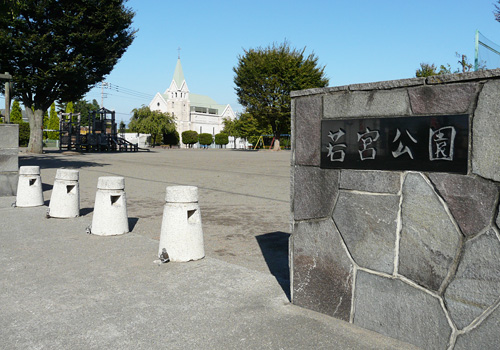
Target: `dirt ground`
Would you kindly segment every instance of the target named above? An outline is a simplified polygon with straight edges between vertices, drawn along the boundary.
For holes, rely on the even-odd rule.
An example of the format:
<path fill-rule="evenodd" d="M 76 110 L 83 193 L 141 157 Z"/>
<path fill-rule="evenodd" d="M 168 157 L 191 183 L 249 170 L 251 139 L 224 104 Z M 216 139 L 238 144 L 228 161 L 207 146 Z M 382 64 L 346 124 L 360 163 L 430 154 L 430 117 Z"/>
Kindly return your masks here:
<path fill-rule="evenodd" d="M 61 152 L 55 149 L 47 149 L 43 155 L 20 154 L 19 165 L 40 165 L 45 204 L 49 204 L 55 173 L 58 168 L 72 168 L 80 170 L 80 202 L 81 214 L 91 223 L 98 176 L 124 176 L 129 222 L 132 232 L 159 241 L 166 186 L 174 185 L 193 185 L 199 188 L 199 201 L 202 217 L 206 255 L 248 268 L 264 272 L 269 271 L 285 286 L 289 280 L 288 265 L 288 240 L 290 233 L 290 151 L 248 151 L 224 149 L 154 149 L 150 152 L 126 153 L 89 153 Z"/>

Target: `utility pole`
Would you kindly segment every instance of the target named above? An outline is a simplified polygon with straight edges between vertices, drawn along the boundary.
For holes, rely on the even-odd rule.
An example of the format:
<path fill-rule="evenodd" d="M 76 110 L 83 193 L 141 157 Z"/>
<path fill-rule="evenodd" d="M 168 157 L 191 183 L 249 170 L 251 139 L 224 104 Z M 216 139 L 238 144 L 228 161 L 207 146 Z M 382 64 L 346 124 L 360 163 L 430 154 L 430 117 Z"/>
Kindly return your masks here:
<path fill-rule="evenodd" d="M 12 90 L 12 82 L 9 80 L 12 80 L 12 76 L 7 72 L 4 74 L 0 74 L 0 79 L 3 80 L 8 80 L 5 84 L 5 123 L 10 124 L 10 106 Z"/>
<path fill-rule="evenodd" d="M 109 83 L 102 81 L 101 84 L 101 108 L 105 107 L 104 106 L 103 104 L 104 94 L 103 89 L 104 91 L 104 87 L 109 88 Z"/>

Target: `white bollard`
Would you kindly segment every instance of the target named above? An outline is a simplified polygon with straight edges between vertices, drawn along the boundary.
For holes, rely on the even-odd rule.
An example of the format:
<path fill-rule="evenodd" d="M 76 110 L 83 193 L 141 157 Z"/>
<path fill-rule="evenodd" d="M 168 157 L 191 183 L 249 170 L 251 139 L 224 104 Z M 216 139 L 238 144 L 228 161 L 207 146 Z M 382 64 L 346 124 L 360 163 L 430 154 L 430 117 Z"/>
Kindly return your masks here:
<path fill-rule="evenodd" d="M 15 206 L 20 207 L 29 207 L 40 206 L 44 204 L 42 185 L 40 174 L 40 166 L 21 166 L 19 170 L 19 175 L 16 200 Z"/>
<path fill-rule="evenodd" d="M 94 208 L 93 217 L 91 228 L 91 233 L 99 236 L 120 235 L 129 232 L 128 218 L 127 214 L 126 197 L 124 190 L 125 184 L 123 177 L 107 176 L 99 177 L 98 182 Z"/>
<path fill-rule="evenodd" d="M 170 186 L 166 188 L 166 202 L 164 209 L 161 230 L 159 253 L 160 260 L 165 260 L 168 256 L 169 261 L 184 262 L 195 260 L 199 260 L 205 256 L 201 216 L 198 200 L 198 188 L 194 186 Z"/>
<path fill-rule="evenodd" d="M 49 206 L 48 216 L 58 218 L 67 218 L 78 217 L 80 214 L 80 195 L 78 179 L 79 180 L 79 170 L 63 169 L 58 169 L 56 173 L 55 179 Z"/>

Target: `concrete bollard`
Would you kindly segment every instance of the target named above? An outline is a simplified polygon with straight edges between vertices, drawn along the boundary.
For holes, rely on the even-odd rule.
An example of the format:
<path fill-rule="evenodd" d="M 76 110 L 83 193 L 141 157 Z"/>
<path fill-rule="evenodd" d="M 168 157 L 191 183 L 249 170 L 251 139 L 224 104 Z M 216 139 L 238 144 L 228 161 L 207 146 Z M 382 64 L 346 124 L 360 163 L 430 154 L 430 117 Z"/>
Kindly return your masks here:
<path fill-rule="evenodd" d="M 184 262 L 192 260 L 199 260 L 205 256 L 203 235 L 201 218 L 201 214 L 198 202 L 198 188 L 194 186 L 170 186 L 166 188 L 166 202 L 164 209 L 161 230 L 159 253 L 160 260 L 166 260 L 168 254 L 169 261 Z"/>
<path fill-rule="evenodd" d="M 93 217 L 90 233 L 101 236 L 120 235 L 129 232 L 128 218 L 127 214 L 126 197 L 124 189 L 125 187 L 124 177 L 104 176 L 99 178 L 98 182 L 94 208 Z"/>
<path fill-rule="evenodd" d="M 44 204 L 42 185 L 40 174 L 40 166 L 21 166 L 19 170 L 19 177 L 17 191 L 16 201 L 15 205 L 18 207 L 29 207 L 40 206 Z"/>
<path fill-rule="evenodd" d="M 79 180 L 79 170 L 63 169 L 58 169 L 56 173 L 55 179 L 49 206 L 48 216 L 58 218 L 67 218 L 78 217 L 80 214 L 80 195 L 78 179 Z"/>

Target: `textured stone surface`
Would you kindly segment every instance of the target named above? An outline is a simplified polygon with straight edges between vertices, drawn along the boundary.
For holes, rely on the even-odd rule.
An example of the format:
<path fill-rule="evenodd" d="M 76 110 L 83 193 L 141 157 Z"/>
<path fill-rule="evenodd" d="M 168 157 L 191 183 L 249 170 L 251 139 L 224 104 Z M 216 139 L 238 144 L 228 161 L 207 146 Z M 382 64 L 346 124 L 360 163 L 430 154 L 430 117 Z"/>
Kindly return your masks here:
<path fill-rule="evenodd" d="M 423 85 L 425 82 L 425 78 L 407 78 L 409 79 L 404 79 L 384 81 L 370 83 L 356 84 L 352 84 L 348 86 L 350 91 L 363 90 L 375 90 L 392 89 L 404 87 Z"/>
<path fill-rule="evenodd" d="M 344 91 L 348 90 L 348 85 L 342 85 L 344 86 L 340 86 L 321 88 L 314 88 L 302 90 L 291 91 L 290 95 L 293 98 L 305 96 L 309 96 L 318 94 L 322 94 L 340 91 Z"/>
<path fill-rule="evenodd" d="M 0 172 L 0 197 L 5 196 L 15 196 L 17 193 L 18 176 L 18 172 L 14 172 Z"/>
<path fill-rule="evenodd" d="M 458 336 L 454 349 L 455 350 L 469 350 L 473 349 L 484 350 L 497 350 L 500 345 L 500 308 L 498 308 L 478 327 L 465 334 Z"/>
<path fill-rule="evenodd" d="M 372 195 L 341 191 L 338 198 L 333 214 L 333 218 L 355 262 L 360 266 L 382 272 L 392 274 L 394 267 L 394 261 L 397 226 L 397 217 L 399 206 L 399 196 L 391 195 Z"/>
<path fill-rule="evenodd" d="M 469 81 L 480 80 L 488 78 L 500 77 L 500 69 L 492 69 L 490 70 L 482 70 L 475 72 L 471 72 L 452 74 L 438 75 L 427 77 L 426 80 L 427 84 L 437 84 L 457 82 L 465 81 Z"/>
<path fill-rule="evenodd" d="M 463 84 L 424 86 L 410 89 L 409 88 L 408 92 L 413 113 L 418 114 L 454 114 L 467 112 L 475 98 L 477 93 L 477 84 L 469 83 Z"/>
<path fill-rule="evenodd" d="M 9 171 L 18 171 L 19 166 L 18 163 L 18 149 L 13 148 L 15 149 L 0 149 L 0 171 L 6 172 Z"/>
<path fill-rule="evenodd" d="M 398 193 L 401 185 L 401 175 L 399 172 L 379 171 L 367 171 L 347 170 L 341 170 L 340 179 L 340 188 L 361 191 L 381 193 Z"/>
<path fill-rule="evenodd" d="M 410 114 L 410 107 L 408 95 L 405 90 L 379 90 L 367 92 L 363 91 L 345 92 L 340 92 L 324 96 L 324 118 L 330 119 L 333 118 L 359 117 L 370 117 L 404 116 Z"/>
<path fill-rule="evenodd" d="M 409 173 L 406 177 L 403 187 L 402 216 L 402 226 L 400 242 L 399 265 L 399 273 L 427 288 L 437 291 L 447 275 L 461 247 L 461 235 L 456 229 L 441 203 L 431 187 L 419 173 Z"/>
<path fill-rule="evenodd" d="M 439 300 L 427 293 L 410 286 L 399 280 L 386 278 L 370 274 L 359 270 L 356 275 L 355 290 L 355 307 L 354 324 L 418 346 L 424 349 L 446 349 L 451 330 L 440 304 Z"/>
<path fill-rule="evenodd" d="M 17 149 L 18 148 L 19 140 L 18 142 L 19 125 L 17 124 L 0 124 L 0 150 L 2 149 L 9 148 L 13 148 Z"/>
<path fill-rule="evenodd" d="M 451 315 L 458 328 L 461 329 L 467 326 L 477 317 L 500 298 L 500 242 L 493 230 L 489 230 L 488 232 L 478 237 L 466 242 L 463 256 L 457 270 L 455 278 L 448 287 L 445 293 L 445 300 Z"/>
<path fill-rule="evenodd" d="M 295 99 L 295 117 L 294 121 L 295 131 L 294 135 L 295 141 L 295 165 L 307 165 L 320 166 L 320 136 L 321 128 L 322 106 L 322 96 L 311 96 Z"/>
<path fill-rule="evenodd" d="M 341 242 L 341 238 L 331 219 L 317 222 L 310 221 L 294 224 L 294 231 L 292 236 L 293 242 L 293 303 L 349 322 L 350 315 L 352 292 L 353 267 Z"/>
<path fill-rule="evenodd" d="M 476 177 L 451 174 L 437 173 L 427 174 L 435 186 L 439 194 L 443 197 L 447 204 L 449 209 L 459 226 L 465 236 L 475 235 L 487 227 L 493 219 L 496 209 L 496 204 L 499 194 L 499 188 L 495 183 Z"/>
<path fill-rule="evenodd" d="M 293 210 L 295 220 L 299 220 L 315 218 L 324 218 L 331 214 L 336 196 L 338 191 L 339 171 L 333 170 L 325 170 L 314 167 L 309 167 L 297 166 L 294 171 L 293 200 Z"/>
<path fill-rule="evenodd" d="M 472 135 L 472 171 L 480 176 L 497 181 L 500 181 L 500 143 L 500 124 L 497 119 L 500 113 L 500 80 L 495 80 L 486 82 L 479 96 L 477 108 L 474 113 Z"/>

